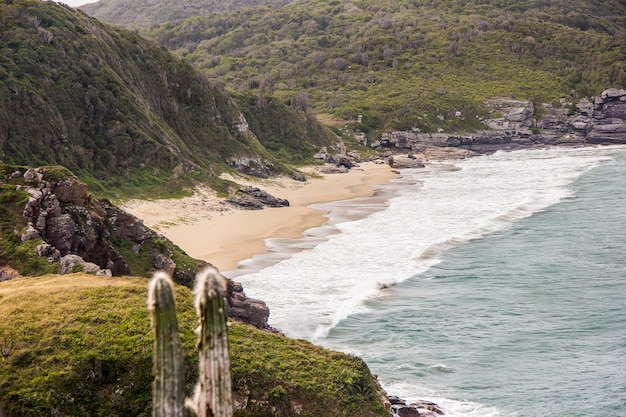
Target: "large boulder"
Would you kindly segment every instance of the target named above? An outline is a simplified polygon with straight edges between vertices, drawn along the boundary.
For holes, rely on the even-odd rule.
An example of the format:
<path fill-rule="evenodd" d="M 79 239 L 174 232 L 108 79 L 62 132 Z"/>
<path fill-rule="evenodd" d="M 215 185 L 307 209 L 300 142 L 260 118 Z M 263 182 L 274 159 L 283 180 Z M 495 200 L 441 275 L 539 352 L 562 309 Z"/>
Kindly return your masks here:
<path fill-rule="evenodd" d="M 421 160 L 409 154 L 410 155 L 396 155 L 389 157 L 389 165 L 394 168 L 398 169 L 419 168 L 424 168 L 425 166 Z"/>
<path fill-rule="evenodd" d="M 259 210 L 265 207 L 284 207 L 290 204 L 288 200 L 275 197 L 265 191 L 255 187 L 245 187 L 238 190 L 235 196 L 230 197 L 225 200 L 227 203 L 236 207 L 251 210 Z"/>

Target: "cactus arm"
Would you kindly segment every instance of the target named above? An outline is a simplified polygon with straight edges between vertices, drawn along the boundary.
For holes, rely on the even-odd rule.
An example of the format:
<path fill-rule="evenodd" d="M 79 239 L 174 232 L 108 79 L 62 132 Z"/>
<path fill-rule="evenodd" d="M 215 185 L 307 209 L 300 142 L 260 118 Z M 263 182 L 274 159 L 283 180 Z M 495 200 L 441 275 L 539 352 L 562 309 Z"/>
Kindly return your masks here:
<path fill-rule="evenodd" d="M 207 268 L 198 274 L 196 281 L 196 308 L 199 318 L 198 337 L 199 363 L 198 394 L 197 405 L 198 417 L 233 417 L 232 384 L 228 346 L 228 336 L 224 302 L 226 293 L 226 280 L 214 268 Z"/>
<path fill-rule="evenodd" d="M 148 307 L 151 313 L 153 333 L 155 337 L 153 359 L 153 370 L 154 374 L 153 387 L 153 417 L 183 417 L 184 405 L 184 375 L 182 351 L 178 333 L 178 324 L 176 316 L 172 282 L 170 277 L 162 272 L 157 272 L 152 279 L 149 286 Z"/>

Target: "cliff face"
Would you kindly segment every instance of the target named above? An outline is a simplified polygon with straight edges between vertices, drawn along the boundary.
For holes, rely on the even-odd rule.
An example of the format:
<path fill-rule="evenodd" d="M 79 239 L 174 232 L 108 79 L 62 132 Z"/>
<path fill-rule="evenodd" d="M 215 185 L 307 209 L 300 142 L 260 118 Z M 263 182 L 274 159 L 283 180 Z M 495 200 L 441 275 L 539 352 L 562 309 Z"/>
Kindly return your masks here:
<path fill-rule="evenodd" d="M 555 107 L 549 104 L 543 104 L 540 110 L 536 110 L 532 102 L 502 99 L 490 100 L 487 103 L 499 117 L 482 120 L 485 125 L 491 129 L 472 134 L 463 135 L 443 133 L 427 134 L 414 131 L 406 132 L 401 131 L 383 134 L 380 140 L 371 144 L 375 148 L 387 148 L 412 153 L 424 152 L 427 148 L 455 148 L 476 153 L 487 153 L 502 149 L 511 150 L 538 145 L 626 144 L 626 90 L 612 88 L 604 91 L 600 96 L 590 99 L 584 99 L 574 106 L 563 101 L 560 107 Z M 537 121 L 536 114 L 541 115 Z M 464 117 L 461 113 L 456 117 Z M 458 155 L 467 155 L 462 152 Z"/>

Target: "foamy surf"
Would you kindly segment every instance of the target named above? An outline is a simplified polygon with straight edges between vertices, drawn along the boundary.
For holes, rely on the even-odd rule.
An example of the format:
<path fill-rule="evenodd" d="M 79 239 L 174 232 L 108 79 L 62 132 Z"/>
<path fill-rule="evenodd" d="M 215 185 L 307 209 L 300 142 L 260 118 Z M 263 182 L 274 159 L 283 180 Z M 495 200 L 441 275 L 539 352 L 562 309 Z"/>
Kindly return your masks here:
<path fill-rule="evenodd" d="M 605 159 L 585 150 L 550 149 L 496 154 L 457 162 L 452 170 L 447 163 L 443 169 L 436 164 L 422 170 L 405 170 L 403 179 L 390 186 L 399 195 L 390 200 L 386 209 L 368 207 L 367 198 L 356 202 L 341 202 L 323 205 L 332 224 L 322 233 L 313 233 L 310 237 L 286 243 L 275 241 L 269 244 L 275 254 L 272 262 L 279 262 L 256 273 L 240 276 L 250 296 L 264 299 L 272 309 L 271 323 L 292 336 L 313 339 L 322 338 L 342 319 L 364 308 L 362 301 L 379 294 L 380 290 L 409 278 L 437 264 L 442 253 L 454 247 L 506 228 L 513 222 L 532 215 L 572 195 L 566 187 L 586 169 Z M 369 212 L 374 213 L 357 220 L 339 221 Z M 329 227 L 340 229 L 341 234 L 332 234 Z M 563 161 L 564 152 L 569 160 Z"/>
<path fill-rule="evenodd" d="M 502 232 L 520 220 L 535 215 L 564 200 L 576 198 L 569 185 L 589 169 L 611 159 L 610 149 L 553 149 L 502 153 L 456 162 L 453 169 L 435 164 L 423 170 L 408 170 L 403 172 L 404 178 L 390 185 L 395 195 L 382 210 L 380 206 L 363 219 L 354 214 L 361 210 L 350 202 L 323 205 L 329 212 L 329 225 L 299 242 L 289 243 L 300 246 L 280 261 L 258 272 L 239 276 L 249 296 L 266 300 L 271 310 L 270 323 L 290 336 L 304 338 L 328 345 L 327 335 L 347 318 L 370 311 L 373 302 L 385 302 L 394 286 L 428 270 L 439 263 L 443 255 L 451 249 L 491 234 Z M 509 417 L 514 415 L 473 401 L 460 401 L 462 393 L 439 389 L 422 389 L 411 384 L 404 387 L 396 381 L 381 379 L 388 391 L 410 400 L 426 399 L 440 404 L 448 416 L 478 416 Z M 445 293 L 428 293 L 429 289 L 421 289 L 423 297 L 448 297 Z M 442 367 L 423 371 L 430 375 L 448 375 Z M 353 350 L 353 346 L 332 345 L 334 349 Z M 277 254 L 286 252 L 277 247 Z M 366 199 L 360 202 L 367 205 Z"/>

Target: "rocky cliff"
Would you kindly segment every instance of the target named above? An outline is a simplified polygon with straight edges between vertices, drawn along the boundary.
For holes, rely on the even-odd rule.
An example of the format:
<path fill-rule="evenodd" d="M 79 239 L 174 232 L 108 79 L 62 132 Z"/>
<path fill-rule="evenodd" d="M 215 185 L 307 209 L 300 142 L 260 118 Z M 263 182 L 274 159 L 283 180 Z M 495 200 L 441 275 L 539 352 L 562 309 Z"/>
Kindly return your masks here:
<path fill-rule="evenodd" d="M 375 148 L 388 148 L 409 153 L 422 153 L 433 148 L 454 148 L 475 153 L 489 153 L 498 150 L 512 150 L 537 145 L 626 144 L 626 90 L 613 88 L 603 91 L 601 95 L 590 99 L 583 99 L 576 105 L 562 100 L 559 106 L 544 103 L 537 110 L 532 102 L 518 100 L 500 99 L 489 100 L 485 103 L 492 109 L 494 117 L 481 121 L 490 129 L 467 135 L 449 134 L 443 132 L 428 134 L 417 131 L 401 131 L 382 134 L 380 140 L 371 144 Z M 460 152 L 465 157 L 468 153 Z M 459 113 L 456 117 L 464 117 Z"/>
<path fill-rule="evenodd" d="M 192 286 L 195 273 L 207 263 L 193 259 L 171 242 L 144 225 L 143 221 L 120 209 L 107 200 L 97 200 L 88 192 L 87 185 L 63 168 L 56 167 L 25 168 L 0 165 L 0 198 L 3 202 L 11 194 L 18 197 L 13 205 L 13 213 L 2 213 L 7 218 L 14 219 L 11 225 L 4 224 L 0 241 L 0 280 L 6 280 L 23 274 L 34 275 L 50 272 L 65 274 L 81 272 L 110 276 L 134 275 L 147 277 L 157 270 L 164 270 L 171 274 L 178 283 L 187 286 Z M 228 316 L 254 325 L 259 328 L 268 328 L 269 310 L 264 302 L 247 298 L 240 283 L 229 281 Z M 47 265 L 43 268 L 23 269 L 26 264 Z M 7 204 L 3 210 L 12 208 Z"/>

